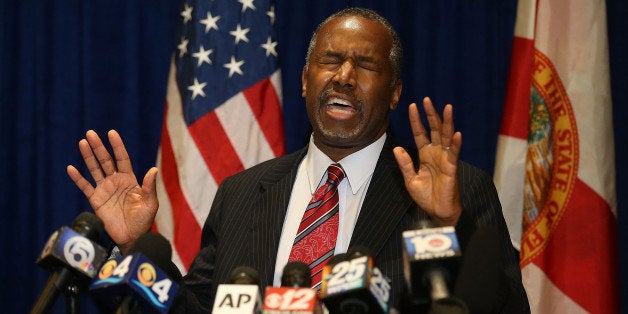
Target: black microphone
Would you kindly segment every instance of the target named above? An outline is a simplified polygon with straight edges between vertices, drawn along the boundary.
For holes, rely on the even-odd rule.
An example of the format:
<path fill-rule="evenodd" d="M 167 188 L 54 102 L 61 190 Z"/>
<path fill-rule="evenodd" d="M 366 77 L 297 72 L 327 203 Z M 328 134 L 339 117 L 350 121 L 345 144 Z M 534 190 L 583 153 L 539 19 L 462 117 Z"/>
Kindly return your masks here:
<path fill-rule="evenodd" d="M 260 282 L 259 277 L 259 273 L 254 269 L 250 267 L 246 266 L 240 266 L 232 270 L 228 279 L 228 284 L 252 285 L 258 285 Z"/>
<path fill-rule="evenodd" d="M 37 261 L 38 265 L 52 273 L 48 280 L 46 285 L 31 309 L 31 313 L 45 313 L 49 312 L 60 292 L 69 290 L 79 290 L 70 292 L 69 298 L 76 297 L 82 286 L 95 276 L 100 265 L 107 257 L 106 250 L 95 242 L 99 239 L 104 230 L 104 223 L 95 215 L 85 211 L 76 217 L 70 228 L 64 226 L 51 235 Z"/>
<path fill-rule="evenodd" d="M 181 279 L 181 273 L 171 260 L 172 250 L 169 241 L 159 234 L 148 232 L 137 239 L 127 255 L 107 261 L 101 268 L 97 277 L 90 286 L 90 294 L 96 303 L 101 309 L 123 313 L 167 313 L 173 303 L 179 287 L 178 283 Z"/>
<path fill-rule="evenodd" d="M 246 266 L 241 266 L 232 270 L 228 279 L 228 284 L 220 284 L 217 288 L 216 295 L 212 311 L 213 314 L 230 313 L 262 313 L 262 303 L 261 294 L 259 286 L 260 282 L 259 278 L 259 274 L 256 270 Z"/>
<path fill-rule="evenodd" d="M 332 313 L 388 313 L 389 309 L 388 301 L 390 294 L 390 284 L 378 268 L 373 266 L 373 260 L 368 249 L 360 246 L 350 249 L 344 256 L 343 260 L 330 262 L 323 268 L 322 282 L 320 294 L 321 298 L 327 309 Z"/>
<path fill-rule="evenodd" d="M 497 229 L 493 227 L 482 227 L 477 229 L 471 237 L 463 255 L 462 261 L 457 280 L 453 292 L 454 295 L 465 302 L 471 313 L 489 313 L 500 312 L 506 298 L 499 298 L 503 293 L 504 289 L 500 289 L 500 285 L 502 277 L 501 241 Z"/>
<path fill-rule="evenodd" d="M 294 261 L 287 263 L 283 270 L 281 281 L 281 287 L 295 287 L 310 288 L 312 284 L 311 277 L 311 272 L 308 265 L 306 263 L 298 261 Z"/>
<path fill-rule="evenodd" d="M 140 253 L 142 254 L 151 261 L 163 271 L 164 271 L 167 276 L 175 282 L 179 284 L 182 279 L 182 275 L 179 269 L 172 261 L 172 247 L 169 241 L 161 234 L 152 232 L 148 232 L 138 238 L 127 254 Z"/>
<path fill-rule="evenodd" d="M 312 283 L 311 278 L 311 272 L 307 264 L 299 261 L 293 261 L 286 264 L 282 272 L 281 283 L 281 287 L 267 287 L 265 293 L 263 311 L 264 314 L 291 314 L 293 313 L 304 314 L 322 313 L 319 300 L 317 298 L 315 290 L 311 288 Z"/>
<path fill-rule="evenodd" d="M 442 303 L 450 303 L 448 298 L 452 298 L 449 293 L 453 286 L 454 279 L 456 278 L 459 265 L 459 258 L 461 253 L 454 227 L 433 227 L 429 221 L 424 220 L 419 222 L 417 229 L 404 231 L 402 235 L 403 245 L 404 273 L 407 286 L 411 293 L 409 297 L 415 306 L 426 308 L 431 303 L 438 304 L 438 300 L 444 299 Z"/>

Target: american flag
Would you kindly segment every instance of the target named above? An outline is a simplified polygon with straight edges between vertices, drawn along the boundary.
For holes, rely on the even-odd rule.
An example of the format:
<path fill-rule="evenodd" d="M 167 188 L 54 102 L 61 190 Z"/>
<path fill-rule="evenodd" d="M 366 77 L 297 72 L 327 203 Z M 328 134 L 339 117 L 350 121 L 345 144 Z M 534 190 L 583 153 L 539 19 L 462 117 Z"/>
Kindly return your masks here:
<path fill-rule="evenodd" d="M 201 230 L 208 213 L 218 186 L 224 178 L 266 160 L 285 154 L 285 142 L 281 109 L 281 97 L 280 72 L 277 66 L 277 43 L 273 28 L 275 20 L 274 5 L 267 0 L 200 0 L 184 2 L 181 14 L 180 39 L 172 59 L 168 84 L 167 99 L 157 164 L 160 170 L 157 180 L 157 188 L 160 204 L 154 227 L 173 244 L 173 260 L 185 274 L 200 247 Z"/>

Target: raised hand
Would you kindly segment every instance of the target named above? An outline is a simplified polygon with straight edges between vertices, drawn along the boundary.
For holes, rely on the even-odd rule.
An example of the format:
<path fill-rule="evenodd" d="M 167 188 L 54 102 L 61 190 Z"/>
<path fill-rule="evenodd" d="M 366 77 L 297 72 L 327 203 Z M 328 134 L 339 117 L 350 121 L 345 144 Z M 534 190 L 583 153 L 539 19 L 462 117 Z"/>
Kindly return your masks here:
<path fill-rule="evenodd" d="M 420 164 L 417 172 L 411 157 L 402 147 L 395 147 L 394 152 L 396 159 L 403 174 L 406 188 L 413 199 L 431 218 L 433 222 L 440 226 L 455 225 L 461 213 L 461 207 L 457 175 L 457 171 L 462 140 L 462 133 L 454 132 L 453 115 L 453 109 L 452 105 L 446 105 L 443 112 L 443 122 L 435 110 L 430 99 L 426 97 L 423 101 L 423 105 L 430 128 L 429 136 L 420 119 L 417 107 L 414 103 L 409 106 L 409 117 L 415 142 L 418 149 L 419 160 Z"/>
<path fill-rule="evenodd" d="M 114 130 L 108 131 L 108 136 L 115 158 L 113 159 L 96 132 L 89 130 L 86 134 L 86 138 L 79 141 L 79 149 L 86 165 L 96 185 L 94 186 L 72 165 L 67 166 L 67 173 L 77 186 L 84 194 L 98 217 L 103 220 L 107 232 L 124 254 L 131 247 L 136 239 L 150 229 L 157 211 L 158 203 L 155 184 L 157 171 L 155 167 L 148 170 L 140 187 L 133 171 L 130 159 L 120 135 Z"/>

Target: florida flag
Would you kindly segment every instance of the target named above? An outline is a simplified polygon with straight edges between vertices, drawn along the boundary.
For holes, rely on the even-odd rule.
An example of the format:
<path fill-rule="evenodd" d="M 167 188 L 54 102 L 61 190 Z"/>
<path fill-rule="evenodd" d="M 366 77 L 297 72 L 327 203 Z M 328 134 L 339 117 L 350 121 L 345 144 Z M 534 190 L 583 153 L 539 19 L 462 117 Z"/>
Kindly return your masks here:
<path fill-rule="evenodd" d="M 218 186 L 224 178 L 266 160 L 284 154 L 285 144 L 281 106 L 280 72 L 277 66 L 277 42 L 273 30 L 275 20 L 274 7 L 268 0 L 187 0 L 182 7 L 178 45 L 171 63 L 161 140 L 157 161 L 158 169 L 157 188 L 160 205 L 154 227 L 173 244 L 173 260 L 182 271 L 186 272 L 200 248 L 201 229 L 208 214 Z"/>
<path fill-rule="evenodd" d="M 614 147 L 612 122 L 605 0 L 519 0 L 507 94 L 498 144 L 494 178 L 511 234 L 512 243 L 520 250 L 520 263 L 524 283 L 533 313 L 615 313 L 619 311 L 619 297 Z"/>

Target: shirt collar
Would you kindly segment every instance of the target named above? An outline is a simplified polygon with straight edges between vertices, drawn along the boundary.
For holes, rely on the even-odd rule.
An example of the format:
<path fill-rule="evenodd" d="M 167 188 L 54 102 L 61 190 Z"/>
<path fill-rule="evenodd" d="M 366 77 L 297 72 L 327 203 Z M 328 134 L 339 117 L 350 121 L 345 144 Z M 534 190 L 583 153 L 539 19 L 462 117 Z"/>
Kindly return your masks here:
<path fill-rule="evenodd" d="M 360 150 L 347 156 L 339 161 L 345 172 L 348 182 L 353 194 L 356 194 L 361 187 L 365 184 L 374 171 L 378 159 L 385 142 L 387 136 L 385 132 L 381 137 L 374 142 Z M 329 165 L 335 163 L 331 159 L 320 150 L 314 143 L 313 136 L 311 136 L 308 146 L 308 151 L 304 160 L 306 167 L 306 171 L 311 194 L 314 194 L 324 175 Z"/>

